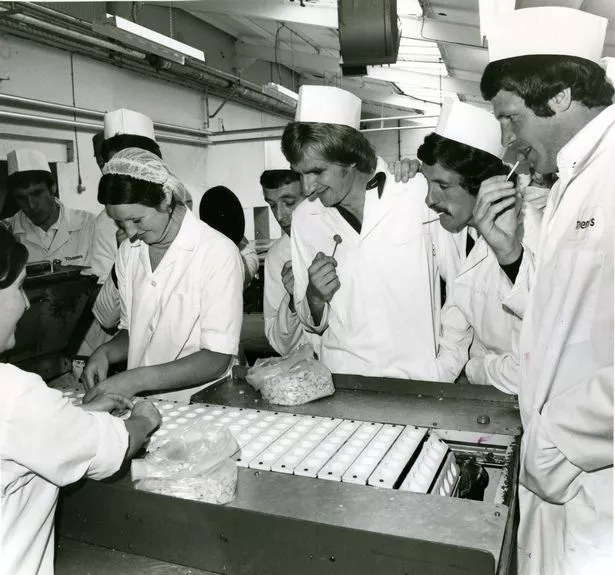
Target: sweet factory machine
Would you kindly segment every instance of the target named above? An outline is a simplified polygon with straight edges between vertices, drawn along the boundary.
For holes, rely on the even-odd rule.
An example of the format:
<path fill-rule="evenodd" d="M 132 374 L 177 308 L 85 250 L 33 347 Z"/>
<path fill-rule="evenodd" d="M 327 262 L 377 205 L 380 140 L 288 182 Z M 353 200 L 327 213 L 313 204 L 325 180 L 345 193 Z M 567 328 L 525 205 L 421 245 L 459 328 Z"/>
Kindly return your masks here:
<path fill-rule="evenodd" d="M 152 438 L 150 446 L 198 420 L 227 425 L 240 446 L 234 457 L 240 470 L 236 498 L 228 505 L 216 505 L 135 490 L 126 471 L 112 482 L 85 481 L 64 491 L 57 524 L 62 535 L 97 545 L 218 573 L 278 575 L 302 574 L 387 575 L 507 574 L 513 569 L 516 483 L 520 423 L 515 399 L 483 386 L 453 385 L 335 375 L 336 395 L 292 409 L 268 404 L 240 377 L 203 391 L 188 405 L 159 401 L 163 424 Z M 76 399 L 76 391 L 67 387 L 66 394 Z"/>
<path fill-rule="evenodd" d="M 15 337 L 16 345 L 2 356 L 2 360 L 16 365 L 28 371 L 36 373 L 47 381 L 52 380 L 71 369 L 71 362 L 93 319 L 91 309 L 96 293 L 97 281 L 95 276 L 83 274 L 84 266 L 63 266 L 58 262 L 41 261 L 27 264 L 24 289 L 31 305 L 18 323 Z"/>

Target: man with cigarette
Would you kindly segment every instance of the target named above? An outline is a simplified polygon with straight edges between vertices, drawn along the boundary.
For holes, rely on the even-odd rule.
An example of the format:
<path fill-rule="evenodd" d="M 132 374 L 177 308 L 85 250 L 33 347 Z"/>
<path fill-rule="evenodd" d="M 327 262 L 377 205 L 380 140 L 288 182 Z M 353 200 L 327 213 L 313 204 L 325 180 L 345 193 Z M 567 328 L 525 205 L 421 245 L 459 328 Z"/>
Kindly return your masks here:
<path fill-rule="evenodd" d="M 472 384 L 491 385 L 509 394 L 516 394 L 518 385 L 518 358 L 515 350 L 521 321 L 515 314 L 501 305 L 499 295 L 503 285 L 508 283 L 508 279 L 486 241 L 476 233 L 473 210 L 481 182 L 493 176 L 504 176 L 514 182 L 516 165 L 511 168 L 501 160 L 504 150 L 501 145 L 501 131 L 497 119 L 489 112 L 474 106 L 454 100 L 445 100 L 435 132 L 428 135 L 418 150 L 418 157 L 422 163 L 422 172 L 428 182 L 427 205 L 439 215 L 439 225 L 452 233 L 460 233 L 465 237 L 461 268 L 457 276 L 447 284 L 447 298 L 443 308 L 439 350 L 436 364 L 440 381 L 455 381 L 465 367 L 465 378 Z M 540 222 L 540 213 L 525 202 L 518 202 L 518 226 L 527 246 L 535 246 Z"/>
<path fill-rule="evenodd" d="M 282 140 L 282 149 L 292 168 L 301 175 L 304 192 L 308 199 L 294 210 L 292 226 L 292 267 L 294 275 L 294 301 L 298 316 L 307 331 L 321 335 L 320 359 L 335 373 L 428 380 L 438 379 L 434 364 L 440 319 L 439 268 L 435 255 L 444 249 L 435 250 L 428 223 L 429 213 L 423 201 L 427 191 L 425 179 L 419 174 L 407 184 L 395 184 L 385 165 L 359 130 L 361 101 L 352 94 L 334 87 L 303 86 L 300 91 L 295 122 L 286 127 Z"/>
<path fill-rule="evenodd" d="M 537 251 L 528 250 L 517 233 L 514 215 L 515 189 L 500 176 L 483 182 L 473 214 L 479 228 L 511 280 L 501 302 L 523 318 L 519 343 L 520 372 L 519 403 L 523 427 L 519 483 L 520 522 L 518 534 L 518 572 L 525 574 L 602 574 L 613 573 L 613 332 L 615 176 L 615 106 L 611 104 L 614 91 L 599 63 L 608 20 L 575 9 L 546 7 L 512 11 L 505 20 L 488 31 L 490 62 L 483 74 L 480 92 L 491 101 L 502 128 L 503 144 L 514 147 L 538 173 L 558 173 L 559 178 L 548 196 Z M 558 34 L 544 34 L 545 26 Z"/>

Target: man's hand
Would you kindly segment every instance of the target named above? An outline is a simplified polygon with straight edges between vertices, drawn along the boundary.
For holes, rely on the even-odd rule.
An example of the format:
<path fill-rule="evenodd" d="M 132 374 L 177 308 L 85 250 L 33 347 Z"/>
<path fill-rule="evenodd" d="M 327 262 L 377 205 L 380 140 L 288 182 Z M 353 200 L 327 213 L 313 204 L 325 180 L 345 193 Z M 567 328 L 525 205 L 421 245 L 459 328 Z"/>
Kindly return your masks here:
<path fill-rule="evenodd" d="M 111 413 L 115 415 L 120 415 L 133 408 L 133 403 L 129 399 L 122 395 L 114 393 L 110 393 L 98 396 L 93 400 L 86 404 L 82 404 L 82 408 L 86 411 Z"/>
<path fill-rule="evenodd" d="M 494 251 L 501 266 L 515 262 L 520 256 L 523 250 L 520 240 L 517 236 L 517 202 L 516 191 L 513 183 L 506 180 L 506 176 L 495 176 L 482 182 L 473 211 L 473 216 L 476 227 Z"/>
<path fill-rule="evenodd" d="M 321 252 L 318 252 L 308 270 L 309 283 L 307 289 L 307 296 L 316 300 L 326 303 L 330 302 L 333 296 L 340 289 L 340 283 L 336 271 L 337 262 L 334 258 L 325 255 Z"/>
<path fill-rule="evenodd" d="M 117 374 L 110 377 L 99 383 L 88 391 L 83 398 L 83 403 L 89 403 L 105 395 L 112 394 L 117 394 L 131 398 L 142 391 L 146 390 L 142 368 L 135 368 Z"/>
<path fill-rule="evenodd" d="M 530 185 L 519 190 L 525 201 L 538 211 L 542 212 L 546 205 L 550 192 L 550 188 L 548 187 Z"/>
<path fill-rule="evenodd" d="M 290 296 L 289 308 L 292 313 L 295 313 L 294 300 L 294 278 L 292 270 L 292 263 L 290 260 L 284 263 L 281 273 L 282 282 L 286 291 Z"/>
<path fill-rule="evenodd" d="M 318 252 L 308 270 L 308 274 L 309 280 L 306 292 L 306 296 L 313 320 L 317 326 L 321 323 L 326 304 L 332 300 L 334 294 L 340 289 L 340 283 L 336 271 L 337 262 L 333 257 L 325 256 L 322 252 Z"/>
<path fill-rule="evenodd" d="M 416 175 L 420 170 L 420 162 L 415 159 L 404 158 L 399 161 L 391 162 L 388 163 L 388 169 L 390 174 L 394 175 L 395 179 L 395 182 L 400 182 L 406 183 Z"/>
<path fill-rule="evenodd" d="M 88 360 L 82 375 L 82 380 L 87 390 L 91 390 L 93 387 L 106 379 L 108 372 L 110 363 L 106 352 L 103 345 L 94 351 Z"/>

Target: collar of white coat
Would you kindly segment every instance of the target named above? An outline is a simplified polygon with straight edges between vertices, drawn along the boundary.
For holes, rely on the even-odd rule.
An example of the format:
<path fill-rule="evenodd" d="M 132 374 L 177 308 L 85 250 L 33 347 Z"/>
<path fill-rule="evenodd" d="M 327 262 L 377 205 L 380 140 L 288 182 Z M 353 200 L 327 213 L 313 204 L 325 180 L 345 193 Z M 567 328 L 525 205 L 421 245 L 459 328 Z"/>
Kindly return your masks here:
<path fill-rule="evenodd" d="M 580 130 L 559 152 L 557 156 L 557 160 L 558 172 L 560 179 L 567 181 L 584 169 L 587 162 L 592 156 L 599 142 L 615 123 L 615 104 L 609 106 Z"/>
<path fill-rule="evenodd" d="M 186 209 L 186 212 L 182 221 L 179 232 L 176 237 L 171 243 L 171 245 L 189 251 L 194 250 L 198 244 L 202 234 L 204 223 L 194 215 L 190 209 Z M 137 240 L 128 244 L 133 248 L 139 247 L 143 244 L 143 240 Z"/>
<path fill-rule="evenodd" d="M 381 157 L 377 157 L 377 166 L 374 175 L 367 184 L 367 189 L 378 189 L 378 197 L 380 198 L 386 185 L 389 174 L 386 162 Z M 310 211 L 311 214 L 317 214 L 327 209 L 320 201 L 318 198 L 313 201 L 309 201 Z M 380 174 L 383 174 L 384 178 L 382 181 Z"/>
<path fill-rule="evenodd" d="M 55 199 L 56 204 L 60 207 L 58 218 L 55 223 L 50 226 L 49 230 L 57 230 L 63 227 L 69 232 L 79 231 L 83 226 L 83 219 L 79 211 L 65 208 L 61 201 Z M 21 209 L 15 218 L 13 225 L 13 233 L 18 234 L 26 234 L 31 232 L 35 226 L 27 217 Z"/>

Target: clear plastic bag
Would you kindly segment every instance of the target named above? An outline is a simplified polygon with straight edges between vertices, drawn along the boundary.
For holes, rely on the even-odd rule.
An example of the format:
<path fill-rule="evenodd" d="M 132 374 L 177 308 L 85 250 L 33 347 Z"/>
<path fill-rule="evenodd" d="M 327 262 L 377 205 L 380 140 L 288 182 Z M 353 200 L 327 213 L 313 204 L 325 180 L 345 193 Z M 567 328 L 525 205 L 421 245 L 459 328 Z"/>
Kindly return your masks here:
<path fill-rule="evenodd" d="M 230 457 L 238 450 L 237 442 L 228 429 L 201 421 L 197 422 L 175 434 L 171 434 L 143 459 L 132 461 L 131 473 L 134 486 L 138 489 L 182 498 L 219 504 L 227 503 L 233 500 L 237 484 L 237 465 Z"/>
<path fill-rule="evenodd" d="M 246 375 L 246 380 L 256 389 L 261 392 L 263 398 L 273 404 L 291 406 L 304 404 L 333 394 L 335 390 L 332 379 L 331 372 L 321 363 L 312 357 L 313 351 L 310 346 L 303 346 L 293 354 L 282 358 L 269 358 L 265 360 L 258 360 Z"/>

